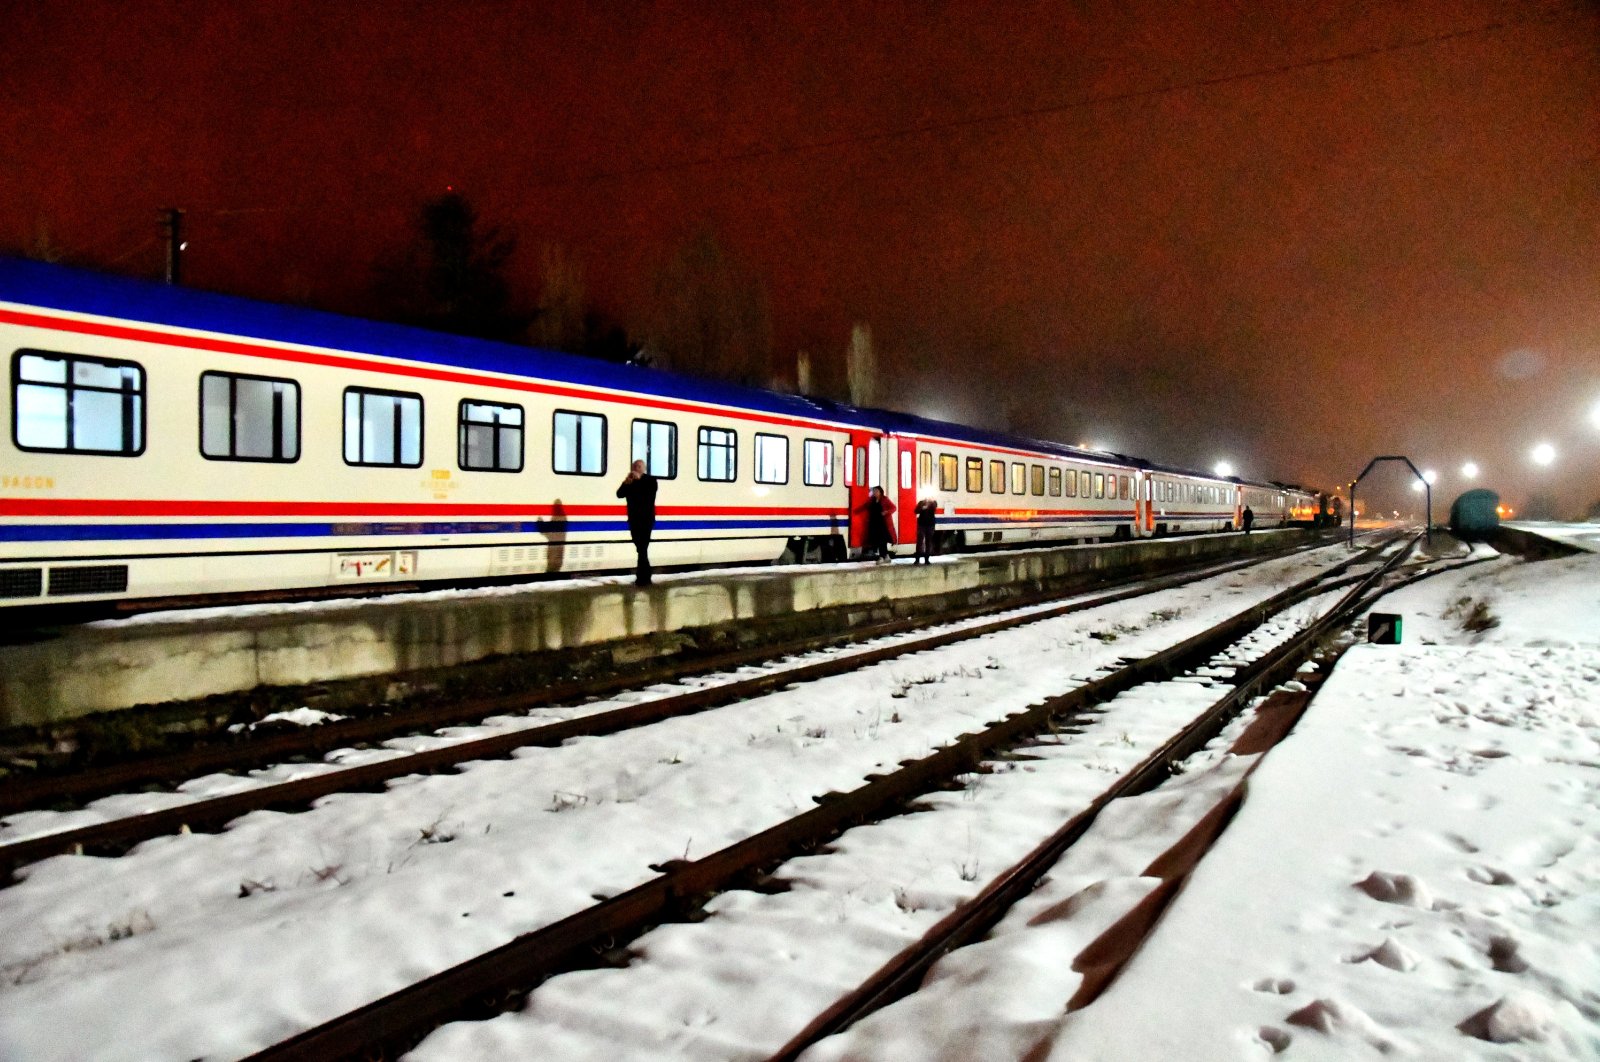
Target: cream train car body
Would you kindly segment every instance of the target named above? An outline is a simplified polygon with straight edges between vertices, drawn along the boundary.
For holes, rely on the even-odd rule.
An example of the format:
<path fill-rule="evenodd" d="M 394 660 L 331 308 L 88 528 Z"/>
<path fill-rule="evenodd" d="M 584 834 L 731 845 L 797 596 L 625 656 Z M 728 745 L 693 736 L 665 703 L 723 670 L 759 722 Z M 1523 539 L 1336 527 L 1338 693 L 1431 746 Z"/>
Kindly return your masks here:
<path fill-rule="evenodd" d="M 848 531 L 850 491 L 843 474 L 851 428 L 804 399 L 694 381 L 658 372 L 21 262 L 0 261 L 0 347 L 8 371 L 0 459 L 0 605 L 56 604 L 620 569 L 635 563 L 617 486 L 637 455 L 661 478 L 652 561 L 659 566 L 771 561 L 787 553 L 840 555 Z"/>

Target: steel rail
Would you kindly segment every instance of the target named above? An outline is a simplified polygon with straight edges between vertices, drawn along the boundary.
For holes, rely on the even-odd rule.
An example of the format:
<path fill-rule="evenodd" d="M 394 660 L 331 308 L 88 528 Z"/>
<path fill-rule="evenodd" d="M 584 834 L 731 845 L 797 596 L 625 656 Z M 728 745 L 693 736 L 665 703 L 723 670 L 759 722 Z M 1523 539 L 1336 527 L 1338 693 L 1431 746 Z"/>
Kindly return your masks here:
<path fill-rule="evenodd" d="M 817 796 L 819 806 L 702 858 L 661 864 L 656 878 L 254 1054 L 247 1062 L 331 1062 L 342 1059 L 395 1057 L 429 1031 L 480 1001 L 513 999 L 555 973 L 590 964 L 595 953 L 692 909 L 704 898 L 793 855 L 831 841 L 853 825 L 877 819 L 976 768 L 988 755 L 1045 731 L 1082 720 L 1087 711 L 1138 685 L 1171 677 L 1206 660 L 1273 615 L 1305 599 L 1372 576 L 1329 577 L 1327 572 L 1300 582 L 1198 634 L 1075 689 L 1013 713 L 980 732 L 965 735 L 925 757 L 906 761 L 892 774 L 870 776 L 854 791 Z M 1367 553 L 1388 547 L 1382 542 Z"/>
<path fill-rule="evenodd" d="M 1171 776 L 1173 766 L 1202 749 L 1255 695 L 1292 677 L 1330 632 L 1364 610 L 1378 595 L 1370 592 L 1400 565 L 1415 547 L 1420 534 L 1383 566 L 1363 578 L 1329 610 L 1303 630 L 1237 672 L 1230 690 L 1072 817 L 1055 832 L 968 901 L 960 905 L 851 992 L 838 1000 L 770 1057 L 768 1062 L 790 1062 L 815 1042 L 842 1031 L 874 1011 L 913 991 L 938 959 L 988 933 L 1015 904 L 1034 890 L 1039 882 L 1113 801 L 1151 791 Z M 1097 977 L 1107 980 L 1116 970 L 1097 970 Z"/>
<path fill-rule="evenodd" d="M 212 773 L 245 770 L 443 727 L 475 723 L 492 715 L 517 713 L 755 664 L 1030 607 L 1066 596 L 1058 592 L 1043 592 L 1005 601 L 981 604 L 934 615 L 917 616 L 664 664 L 646 670 L 598 679 L 577 679 L 543 686 L 539 690 L 418 708 L 357 719 L 342 720 L 227 744 L 215 744 L 53 776 L 0 780 L 0 815 L 67 802 L 81 803 L 94 797 L 158 783 L 180 781 Z M 1320 542 L 1259 554 L 1239 561 L 1187 567 L 1155 578 L 1135 576 L 1109 581 L 1110 586 L 1137 586 L 1137 592 L 1151 592 L 1226 573 L 1252 564 L 1327 545 Z M 1107 596 L 1100 603 L 1122 599 Z"/>
<path fill-rule="evenodd" d="M 371 790 L 395 778 L 450 769 L 471 761 L 501 758 L 525 747 L 550 747 L 579 736 L 603 736 L 726 705 L 794 684 L 846 673 L 872 664 L 1151 593 L 1151 585 L 1143 584 L 1129 589 L 881 647 L 844 655 L 575 718 L 462 742 L 203 799 L 179 805 L 0 844 L 0 873 L 10 875 L 23 866 L 57 854 L 125 850 L 128 846 L 166 834 L 218 827 L 250 811 L 299 807 L 332 793 Z M 1362 553 L 1305 582 L 1317 582 L 1362 560 Z M 1209 574 L 1166 577 L 1158 589 L 1206 578 Z"/>

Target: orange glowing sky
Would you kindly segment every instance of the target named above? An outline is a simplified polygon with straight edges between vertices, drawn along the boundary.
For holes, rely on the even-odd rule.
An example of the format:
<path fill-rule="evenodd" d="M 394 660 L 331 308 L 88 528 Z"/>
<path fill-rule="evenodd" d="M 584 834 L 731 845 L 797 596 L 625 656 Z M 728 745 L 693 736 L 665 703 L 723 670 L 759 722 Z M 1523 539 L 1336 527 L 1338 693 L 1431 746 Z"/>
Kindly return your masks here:
<path fill-rule="evenodd" d="M 452 184 L 521 239 L 517 275 L 531 297 L 539 244 L 561 243 L 583 264 L 590 294 L 625 323 L 642 315 L 659 264 L 692 235 L 708 230 L 766 281 L 779 351 L 843 351 L 852 321 L 870 323 L 882 354 L 890 405 L 1202 466 L 1227 457 L 1245 474 L 1327 485 L 1350 478 L 1376 453 L 1404 453 L 1441 471 L 1445 503 L 1461 485 L 1449 472 L 1470 457 L 1513 505 L 1544 491 L 1575 511 L 1600 497 L 1600 432 L 1585 421 L 1600 396 L 1600 3 L 1496 0 L 1297 0 L 799 3 L 369 3 L 62 0 L 8 5 L 0 99 L 0 250 L 26 251 L 44 241 L 69 261 L 139 275 L 160 273 L 154 210 L 170 203 L 189 210 L 188 280 L 199 287 L 364 313 L 372 259 L 404 241 L 417 204 Z M 1542 438 L 1562 453 L 1551 470 L 1535 471 L 1525 454 Z"/>

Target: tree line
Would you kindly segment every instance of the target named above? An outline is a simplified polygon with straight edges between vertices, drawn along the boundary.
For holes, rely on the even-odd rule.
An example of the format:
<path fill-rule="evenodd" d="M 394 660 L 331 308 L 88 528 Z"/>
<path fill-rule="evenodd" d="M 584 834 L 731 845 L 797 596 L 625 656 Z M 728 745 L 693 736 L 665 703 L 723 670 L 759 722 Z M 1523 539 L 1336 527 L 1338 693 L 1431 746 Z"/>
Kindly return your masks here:
<path fill-rule="evenodd" d="M 876 362 L 869 329 L 858 324 L 845 348 L 816 357 L 802 352 L 782 365 L 775 355 L 768 288 L 758 274 L 728 252 L 709 229 L 697 232 L 655 271 L 652 305 L 637 322 L 618 322 L 589 301 L 581 264 L 563 247 L 549 243 L 537 248 L 538 291 L 531 297 L 518 297 L 507 270 L 518 249 L 518 238 L 499 225 L 485 224 L 465 195 L 453 190 L 425 202 L 417 214 L 415 231 L 409 244 L 380 258 L 373 269 L 373 292 L 379 313 L 386 319 L 438 331 L 562 351 L 611 361 L 644 364 L 708 378 L 869 403 L 875 398 Z"/>

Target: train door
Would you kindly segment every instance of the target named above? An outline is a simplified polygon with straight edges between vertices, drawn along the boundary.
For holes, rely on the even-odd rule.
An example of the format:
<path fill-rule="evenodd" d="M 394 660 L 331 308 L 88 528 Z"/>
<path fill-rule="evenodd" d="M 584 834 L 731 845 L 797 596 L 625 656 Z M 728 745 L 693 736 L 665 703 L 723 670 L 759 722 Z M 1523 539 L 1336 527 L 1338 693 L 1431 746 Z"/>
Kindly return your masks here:
<path fill-rule="evenodd" d="M 850 433 L 850 441 L 847 447 L 845 467 L 845 476 L 851 510 L 849 544 L 852 549 L 859 549 L 865 546 L 865 515 L 860 511 L 866 503 L 871 486 L 882 486 L 883 480 L 882 470 L 883 452 L 882 437 L 874 432 L 853 429 Z"/>
<path fill-rule="evenodd" d="M 1154 515 L 1154 479 L 1148 474 L 1140 474 L 1136 479 L 1136 497 L 1140 499 L 1136 504 L 1136 509 L 1141 505 L 1143 519 L 1140 523 L 1143 533 L 1146 537 L 1154 535 L 1155 520 Z"/>
<path fill-rule="evenodd" d="M 896 537 L 897 543 L 914 547 L 916 539 L 916 524 L 915 507 L 918 496 L 918 488 L 916 480 L 916 466 L 915 443 L 906 439 L 897 439 L 892 441 L 896 454 L 894 460 L 897 466 L 898 491 L 887 490 L 897 505 L 897 524 Z M 932 491 L 932 483 L 928 489 Z"/>

